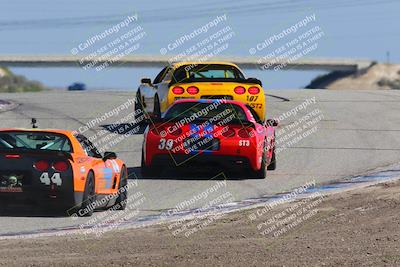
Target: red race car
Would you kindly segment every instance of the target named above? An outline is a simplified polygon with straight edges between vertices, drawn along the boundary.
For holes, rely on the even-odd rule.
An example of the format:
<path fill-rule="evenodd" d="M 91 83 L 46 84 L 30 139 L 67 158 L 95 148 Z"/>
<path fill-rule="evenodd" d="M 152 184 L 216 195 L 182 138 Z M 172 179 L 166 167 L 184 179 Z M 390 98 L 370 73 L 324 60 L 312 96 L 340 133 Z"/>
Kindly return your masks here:
<path fill-rule="evenodd" d="M 162 118 L 154 118 L 145 131 L 142 153 L 141 171 L 143 177 L 155 177 L 159 176 L 163 167 L 178 167 L 183 166 L 193 168 L 198 167 L 202 168 L 207 167 L 230 170 L 236 167 L 241 170 L 245 170 L 246 176 L 253 178 L 266 178 L 266 169 L 271 170 L 276 169 L 275 150 L 275 128 L 277 121 L 273 120 L 261 121 L 255 111 L 248 105 L 242 102 L 219 99 L 186 99 L 175 101 L 166 111 Z"/>

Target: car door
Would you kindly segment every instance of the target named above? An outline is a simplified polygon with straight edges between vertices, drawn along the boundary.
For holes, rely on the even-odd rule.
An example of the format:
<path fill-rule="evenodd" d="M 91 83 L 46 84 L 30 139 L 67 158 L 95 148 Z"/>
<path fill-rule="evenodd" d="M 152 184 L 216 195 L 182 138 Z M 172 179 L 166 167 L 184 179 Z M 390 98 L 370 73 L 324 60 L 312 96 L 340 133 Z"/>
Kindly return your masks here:
<path fill-rule="evenodd" d="M 171 81 L 173 73 L 174 73 L 175 69 L 171 67 L 168 67 L 165 71 L 161 81 L 157 84 L 157 94 L 159 98 L 160 108 L 161 112 L 165 112 L 165 111 L 168 107 L 168 101 L 169 85 Z"/>
<path fill-rule="evenodd" d="M 104 161 L 102 156 L 97 149 L 86 137 L 82 135 L 78 135 L 77 138 L 81 145 L 84 150 L 90 159 L 91 163 L 91 167 L 94 172 L 95 176 L 95 185 L 97 194 L 111 194 L 117 190 L 117 177 L 120 170 L 117 164 L 112 160 L 108 160 Z"/>
<path fill-rule="evenodd" d="M 170 68 L 169 66 L 165 66 L 155 78 L 151 84 L 141 84 L 139 88 L 140 93 L 143 101 L 143 105 L 146 112 L 151 114 L 154 110 L 154 98 L 157 93 L 159 90 L 160 85 L 162 82 L 165 76 L 168 72 Z"/>

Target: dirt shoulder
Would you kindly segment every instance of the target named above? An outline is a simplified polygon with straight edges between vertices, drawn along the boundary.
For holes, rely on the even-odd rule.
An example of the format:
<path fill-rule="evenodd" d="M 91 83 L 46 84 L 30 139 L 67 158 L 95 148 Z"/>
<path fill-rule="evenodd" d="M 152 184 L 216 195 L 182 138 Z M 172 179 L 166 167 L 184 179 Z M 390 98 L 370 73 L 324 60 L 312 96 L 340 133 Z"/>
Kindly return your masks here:
<path fill-rule="evenodd" d="M 90 266 L 106 265 L 117 266 L 121 265 L 154 266 L 211 266 L 222 265 L 245 266 L 311 266 L 357 266 L 361 265 L 378 266 L 400 266 L 400 214 L 398 210 L 400 199 L 400 181 L 356 190 L 324 197 L 319 196 L 277 206 L 229 214 L 215 221 L 203 229 L 187 237 L 183 235 L 173 236 L 168 224 L 138 229 L 110 232 L 100 238 L 76 236 L 13 240 L 0 240 L 0 265 L 9 266 L 31 265 L 29 266 L 56 265 L 67 266 L 71 265 Z M 292 215 L 297 213 L 297 219 Z"/>

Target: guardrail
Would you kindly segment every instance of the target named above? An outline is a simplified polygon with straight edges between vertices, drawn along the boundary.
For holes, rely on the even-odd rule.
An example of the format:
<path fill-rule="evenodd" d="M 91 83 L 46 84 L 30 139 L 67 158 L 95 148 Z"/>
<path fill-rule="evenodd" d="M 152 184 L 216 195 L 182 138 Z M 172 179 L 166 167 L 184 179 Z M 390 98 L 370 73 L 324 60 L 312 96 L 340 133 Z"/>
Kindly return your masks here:
<path fill-rule="evenodd" d="M 313 58 L 296 60 L 292 62 L 280 59 L 272 58 L 265 60 L 260 64 L 260 58 L 256 57 L 242 57 L 229 56 L 225 57 L 214 57 L 211 61 L 225 61 L 234 63 L 245 69 L 259 69 L 264 65 L 268 64 L 270 69 L 274 69 L 277 65 L 281 70 L 312 70 L 343 71 L 357 71 L 371 66 L 374 62 L 369 60 L 351 59 L 333 59 Z M 94 59 L 84 59 L 85 56 L 61 55 L 4 55 L 0 57 L 0 66 L 13 67 L 79 67 L 91 63 Z M 174 56 L 169 56 L 136 55 L 121 57 L 108 67 L 163 67 L 170 63 L 170 59 Z M 108 59 L 96 59 L 100 65 L 108 61 Z"/>

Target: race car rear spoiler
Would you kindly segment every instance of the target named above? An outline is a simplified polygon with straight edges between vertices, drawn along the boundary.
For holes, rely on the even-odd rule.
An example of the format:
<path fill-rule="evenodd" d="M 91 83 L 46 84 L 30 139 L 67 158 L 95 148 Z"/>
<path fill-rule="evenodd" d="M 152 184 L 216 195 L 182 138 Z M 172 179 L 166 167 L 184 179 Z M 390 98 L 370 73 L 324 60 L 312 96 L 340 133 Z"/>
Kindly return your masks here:
<path fill-rule="evenodd" d="M 179 80 L 172 79 L 169 85 L 170 86 L 171 86 L 178 83 L 182 84 L 183 83 L 206 82 L 231 82 L 249 84 L 257 84 L 261 86 L 262 86 L 262 82 L 256 78 L 239 79 L 237 78 L 191 78 L 188 78 L 177 81 Z"/>
<path fill-rule="evenodd" d="M 61 151 L 46 150 L 24 149 L 0 149 L 0 155 L 27 155 L 40 156 L 42 155 L 47 156 L 64 157 L 72 161 L 73 161 L 73 157 L 72 156 L 69 152 Z"/>
<path fill-rule="evenodd" d="M 154 124 L 162 124 L 169 123 L 178 122 L 182 120 L 182 118 L 177 118 L 167 119 L 159 117 L 155 117 L 151 119 Z M 230 120 L 229 125 L 242 125 L 242 126 L 255 128 L 255 126 L 253 122 L 245 120 L 233 119 L 234 120 Z M 207 119 L 201 120 L 203 119 L 196 119 L 192 121 L 189 123 L 198 124 L 196 123 L 200 124 L 203 123 L 208 120 Z"/>

